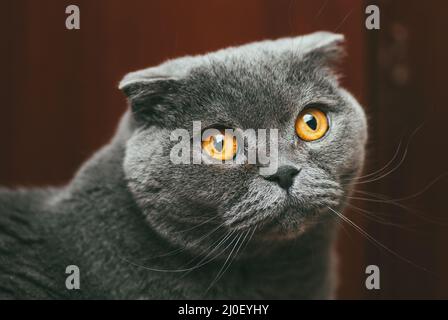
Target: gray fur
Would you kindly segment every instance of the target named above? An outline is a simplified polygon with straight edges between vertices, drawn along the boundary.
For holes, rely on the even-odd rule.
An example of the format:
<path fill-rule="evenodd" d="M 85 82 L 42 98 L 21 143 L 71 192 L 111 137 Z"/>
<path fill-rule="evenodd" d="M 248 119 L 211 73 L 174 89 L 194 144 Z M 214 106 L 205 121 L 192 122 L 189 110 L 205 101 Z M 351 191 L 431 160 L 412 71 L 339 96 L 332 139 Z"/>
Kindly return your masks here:
<path fill-rule="evenodd" d="M 363 110 L 352 96 L 340 87 L 332 67 L 340 55 L 341 35 L 322 32 L 300 37 L 261 42 L 222 50 L 206 55 L 171 60 L 157 67 L 129 74 L 119 85 L 129 98 L 131 110 L 125 114 L 112 141 L 85 163 L 70 183 L 63 188 L 13 191 L 0 190 L 0 298 L 124 298 L 128 299 L 255 298 L 330 298 L 333 290 L 331 253 L 335 233 L 334 218 L 326 206 L 343 210 L 345 196 L 350 192 L 350 182 L 362 169 L 366 136 L 366 122 Z M 183 165 L 170 163 L 169 154 L 174 143 L 169 140 L 170 131 L 177 128 L 191 129 L 193 120 L 201 120 L 204 126 L 218 124 L 244 129 L 275 128 L 279 129 L 280 165 L 287 164 L 302 169 L 288 194 L 273 182 L 265 180 L 259 175 L 257 165 Z M 325 137 L 315 142 L 303 142 L 295 135 L 294 122 L 301 110 L 311 103 L 323 104 L 332 125 Z M 65 289 L 65 267 L 72 264 L 79 266 L 81 273 L 81 291 Z M 213 282 L 236 243 L 243 245 L 220 280 Z"/>

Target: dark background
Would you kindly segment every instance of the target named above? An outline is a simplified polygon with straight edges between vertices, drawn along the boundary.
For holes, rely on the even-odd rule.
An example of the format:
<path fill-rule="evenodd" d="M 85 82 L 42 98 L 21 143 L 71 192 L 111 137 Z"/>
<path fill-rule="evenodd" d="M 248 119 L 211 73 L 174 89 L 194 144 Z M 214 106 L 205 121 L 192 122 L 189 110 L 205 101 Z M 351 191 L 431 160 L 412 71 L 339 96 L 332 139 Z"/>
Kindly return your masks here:
<path fill-rule="evenodd" d="M 360 191 L 380 193 L 390 198 L 401 198 L 422 191 L 418 196 L 395 204 L 378 201 L 371 194 L 355 193 L 355 197 L 371 200 L 356 200 L 352 203 L 365 211 L 350 209 L 346 215 L 396 254 L 375 245 L 347 224 L 341 230 L 339 246 L 340 256 L 340 281 L 339 298 L 448 298 L 448 220 L 446 208 L 448 177 L 441 176 L 447 171 L 448 155 L 447 146 L 448 90 L 445 86 L 448 62 L 448 1 L 399 1 L 321 0 L 305 1 L 283 0 L 217 1 L 57 0 L 3 0 L 0 5 L 0 184 L 14 187 L 23 186 L 58 185 L 67 182 L 82 162 L 111 137 L 118 120 L 126 107 L 125 99 L 116 86 L 124 73 L 153 65 L 179 55 L 201 53 L 227 46 L 268 38 L 297 35 L 319 30 L 339 32 L 346 35 L 348 54 L 342 68 L 343 82 L 365 106 L 369 117 L 370 129 L 369 150 L 365 172 L 370 173 L 383 167 L 395 153 L 402 138 L 403 142 L 396 164 L 404 152 L 404 146 L 409 142 L 405 159 L 395 171 L 376 181 L 359 185 Z M 365 269 L 368 264 L 379 265 L 381 272 L 381 289 L 373 292 L 364 289 Z M 365 9 L 368 4 L 378 4 L 381 11 L 381 29 L 374 31 L 364 29 Z M 81 30 L 66 30 L 65 25 L 65 7 L 71 4 L 79 5 L 81 12 Z M 427 185 L 441 175 L 440 180 L 426 190 Z"/>

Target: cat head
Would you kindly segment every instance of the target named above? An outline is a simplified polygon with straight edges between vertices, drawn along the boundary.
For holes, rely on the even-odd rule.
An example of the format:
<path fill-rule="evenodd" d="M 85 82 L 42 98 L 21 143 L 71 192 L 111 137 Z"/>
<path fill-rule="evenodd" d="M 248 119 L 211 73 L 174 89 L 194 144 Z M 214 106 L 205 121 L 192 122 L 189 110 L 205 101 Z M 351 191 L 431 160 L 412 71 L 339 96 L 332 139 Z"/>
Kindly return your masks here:
<path fill-rule="evenodd" d="M 363 110 L 354 98 L 339 85 L 334 66 L 341 56 L 342 35 L 325 32 L 318 32 L 306 36 L 259 42 L 225 49 L 199 56 L 190 56 L 168 61 L 158 66 L 127 74 L 119 86 L 128 97 L 136 128 L 127 142 L 124 168 L 129 188 L 152 228 L 169 241 L 192 249 L 209 248 L 212 243 L 227 236 L 241 236 L 255 230 L 259 239 L 288 239 L 306 231 L 306 227 L 314 218 L 327 214 L 328 207 L 339 208 L 350 190 L 350 183 L 362 167 L 366 137 L 366 120 Z M 235 146 L 235 139 L 227 140 L 224 129 L 254 130 L 263 129 L 277 133 L 274 143 L 262 143 L 255 147 L 275 146 L 275 172 L 265 175 L 259 170 L 267 165 L 257 158 L 253 161 L 211 163 L 193 163 L 198 150 L 187 149 L 189 163 L 173 162 L 173 150 L 180 141 L 173 139 L 173 132 L 180 129 L 189 134 L 181 139 L 189 145 L 193 143 L 193 123 L 200 120 L 202 130 L 208 128 L 218 129 L 218 134 L 212 135 L 199 145 L 199 159 L 221 152 L 226 142 L 231 157 L 238 150 L 248 150 L 244 141 Z"/>

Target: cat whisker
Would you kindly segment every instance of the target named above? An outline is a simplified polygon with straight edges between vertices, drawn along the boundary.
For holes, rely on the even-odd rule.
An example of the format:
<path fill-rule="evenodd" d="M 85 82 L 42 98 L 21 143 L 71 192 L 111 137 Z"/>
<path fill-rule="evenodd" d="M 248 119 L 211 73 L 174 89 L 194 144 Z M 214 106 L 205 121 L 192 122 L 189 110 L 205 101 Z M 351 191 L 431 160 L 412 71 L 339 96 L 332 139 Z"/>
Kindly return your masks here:
<path fill-rule="evenodd" d="M 120 256 L 119 258 L 127 262 L 132 265 L 151 271 L 157 272 L 174 273 L 180 273 L 194 270 L 199 268 L 213 260 L 213 259 L 202 264 L 198 264 L 194 266 L 189 268 L 171 269 L 161 269 L 148 267 L 131 261 L 125 258 Z M 224 250 L 224 251 L 228 248 L 229 244 Z M 226 235 L 223 240 L 227 239 Z M 212 249 L 212 251 L 210 253 L 214 251 Z"/>
<path fill-rule="evenodd" d="M 214 256 L 210 258 L 207 260 L 208 257 L 218 250 L 221 246 L 225 244 L 227 240 L 231 238 L 231 236 L 235 233 L 235 229 L 227 234 L 219 240 L 216 241 L 208 247 L 211 248 L 219 241 L 219 243 L 203 257 L 201 259 L 198 263 L 179 278 L 180 279 L 181 279 L 187 276 L 190 272 L 211 262 L 218 258 L 220 256 L 228 249 L 235 239 L 234 237 L 226 246 L 225 246 L 223 250 L 222 250 Z M 189 265 L 189 264 L 194 262 L 198 258 L 195 258 L 191 260 L 185 265 Z"/>
<path fill-rule="evenodd" d="M 368 240 L 376 246 L 385 250 L 389 253 L 401 260 L 417 268 L 434 275 L 435 274 L 426 268 L 417 264 L 406 258 L 402 256 L 379 241 L 377 240 L 351 220 L 342 214 L 330 207 L 326 207 L 333 213 L 342 220 L 349 224 L 351 226 L 356 230 Z"/>
<path fill-rule="evenodd" d="M 184 265 L 188 266 L 188 265 L 193 263 L 197 260 L 201 260 L 196 264 L 199 264 L 204 261 L 212 254 L 218 249 L 220 248 L 222 244 L 226 242 L 236 231 L 237 230 L 232 230 L 224 235 L 224 236 L 216 240 L 206 248 L 207 254 L 204 256 L 197 256 L 190 260 Z M 219 253 L 216 257 L 216 259 L 219 255 Z"/>
<path fill-rule="evenodd" d="M 387 220 L 381 217 L 378 217 L 378 214 L 355 206 L 349 203 L 346 205 L 354 210 L 352 211 L 354 212 L 373 222 L 375 222 L 384 225 L 396 227 L 404 230 L 411 231 L 417 231 L 414 229 L 412 229 L 403 225 L 404 224 L 395 223 Z"/>
<path fill-rule="evenodd" d="M 403 139 L 401 139 L 397 148 L 392 158 L 381 168 L 370 173 L 356 177 L 355 177 L 350 180 L 355 181 L 356 181 L 371 177 L 382 173 L 394 162 L 398 155 L 400 150 L 401 150 L 401 146 L 403 141 Z"/>
<path fill-rule="evenodd" d="M 361 197 L 345 196 L 346 199 L 353 200 L 369 202 L 376 203 L 393 205 L 413 214 L 418 217 L 419 217 L 424 220 L 426 220 L 433 223 L 438 223 L 440 222 L 433 221 L 430 219 L 422 216 L 421 212 L 416 211 L 418 210 L 412 209 L 400 203 L 388 200 L 377 198 L 374 199 L 370 198 Z"/>
<path fill-rule="evenodd" d="M 350 233 L 345 226 L 340 220 L 337 219 L 335 220 L 338 225 L 339 226 L 343 229 L 345 233 L 352 241 L 353 243 L 353 239 L 351 235 L 350 234 Z M 319 223 L 322 223 L 322 221 L 319 221 Z"/>
<path fill-rule="evenodd" d="M 256 225 L 254 228 L 253 226 L 252 232 L 249 238 L 241 252 L 243 252 L 246 248 L 249 243 L 252 239 L 256 231 L 257 227 Z"/>
<path fill-rule="evenodd" d="M 232 249 L 224 263 L 222 267 L 218 272 L 216 277 L 215 278 L 206 290 L 204 294 L 207 294 L 209 290 L 213 287 L 215 283 L 219 281 L 219 280 L 231 264 L 233 260 L 230 260 L 234 251 L 235 251 L 236 248 L 235 258 L 243 243 L 244 245 L 244 241 L 250 232 L 250 228 L 245 234 L 245 235 L 239 246 L 238 245 L 243 233 L 241 233 Z"/>
<path fill-rule="evenodd" d="M 422 190 L 411 195 L 393 199 L 391 199 L 386 196 L 381 194 L 368 192 L 360 190 L 354 190 L 355 193 L 363 194 L 364 195 L 373 197 L 373 199 L 369 198 L 360 197 L 346 196 L 346 198 L 356 200 L 378 203 L 394 205 L 404 210 L 425 221 L 436 224 L 446 226 L 448 225 L 445 221 L 443 221 L 432 219 L 423 215 L 423 213 L 417 210 L 410 208 L 399 202 L 418 197 L 425 192 L 432 186 L 448 174 L 447 171 L 432 181 L 422 189 Z"/>
<path fill-rule="evenodd" d="M 444 172 L 429 183 L 421 190 L 413 194 L 406 196 L 398 198 L 392 199 L 385 199 L 388 201 L 396 202 L 408 200 L 415 198 L 421 195 L 425 192 L 429 190 L 433 185 L 443 178 L 448 175 L 448 172 Z M 372 195 L 382 196 L 387 197 L 385 196 L 380 194 L 370 193 L 364 191 L 356 190 L 360 193 L 363 193 Z"/>
<path fill-rule="evenodd" d="M 176 249 L 160 255 L 154 256 L 150 258 L 146 259 L 149 260 L 170 256 L 186 251 L 189 248 L 186 246 L 179 248 Z M 223 227 L 224 225 L 224 223 L 222 223 L 211 231 L 202 236 L 193 242 L 192 244 L 195 245 L 199 244 L 202 241 L 210 236 L 219 229 Z"/>
<path fill-rule="evenodd" d="M 382 179 L 386 177 L 394 172 L 399 169 L 399 168 L 404 162 L 408 153 L 408 150 L 411 143 L 417 132 L 423 127 L 424 123 L 420 125 L 412 132 L 410 137 L 407 143 L 402 156 L 398 163 L 393 167 L 389 170 L 383 173 L 384 170 L 380 170 L 380 175 L 376 177 L 370 178 L 366 180 L 361 179 L 361 178 L 357 181 L 353 182 L 353 180 L 349 181 L 345 181 L 343 182 L 348 182 L 347 184 L 357 185 L 369 183 L 377 181 Z M 401 141 L 400 144 L 401 146 Z"/>
<path fill-rule="evenodd" d="M 241 248 L 245 248 L 252 237 L 255 230 L 255 228 L 254 227 L 251 236 L 248 238 L 247 242 L 245 242 L 247 237 L 251 231 L 251 229 L 248 229 L 244 237 L 236 251 L 232 259 L 221 273 L 221 275 L 218 274 L 218 275 L 215 280 L 214 283 L 217 283 L 222 277 L 225 273 L 230 267 L 233 262 L 237 257 L 241 250 L 241 252 L 242 252 Z M 211 288 L 213 285 L 213 284 L 209 287 Z"/>

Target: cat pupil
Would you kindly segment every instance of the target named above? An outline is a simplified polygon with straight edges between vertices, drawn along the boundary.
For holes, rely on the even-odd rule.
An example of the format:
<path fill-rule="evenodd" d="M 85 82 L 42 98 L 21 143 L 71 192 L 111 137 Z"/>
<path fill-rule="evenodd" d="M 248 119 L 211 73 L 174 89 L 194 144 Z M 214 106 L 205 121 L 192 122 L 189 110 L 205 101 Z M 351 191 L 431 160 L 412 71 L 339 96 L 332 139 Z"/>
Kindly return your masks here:
<path fill-rule="evenodd" d="M 307 114 L 304 116 L 304 120 L 307 124 L 312 130 L 316 130 L 317 128 L 317 122 L 316 118 L 313 115 Z"/>

